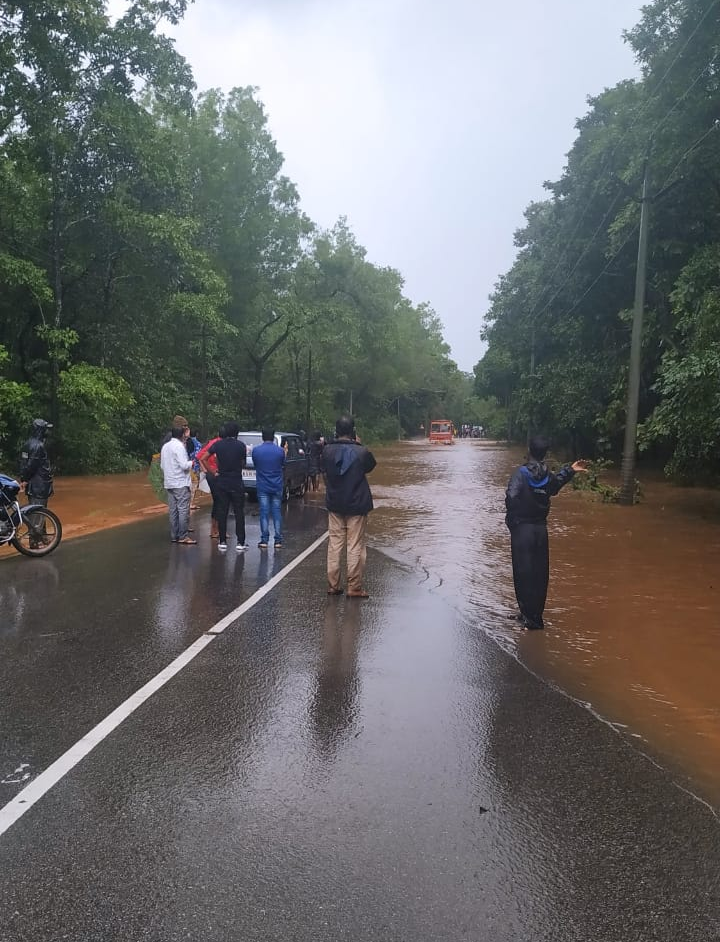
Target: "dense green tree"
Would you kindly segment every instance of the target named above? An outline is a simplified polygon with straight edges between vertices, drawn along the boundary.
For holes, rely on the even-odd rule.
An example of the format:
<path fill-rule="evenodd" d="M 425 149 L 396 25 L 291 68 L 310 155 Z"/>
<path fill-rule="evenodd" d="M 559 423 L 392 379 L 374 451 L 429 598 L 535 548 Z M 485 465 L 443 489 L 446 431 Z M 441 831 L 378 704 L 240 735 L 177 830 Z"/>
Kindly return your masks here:
<path fill-rule="evenodd" d="M 491 397 L 507 411 L 510 432 L 523 437 L 528 428 L 541 427 L 574 448 L 619 447 L 623 432 L 639 213 L 638 195 L 646 160 L 652 195 L 647 302 L 642 360 L 641 417 L 645 418 L 642 443 L 666 454 L 669 470 L 687 475 L 690 462 L 697 476 L 712 468 L 718 449 L 718 431 L 710 420 L 714 400 L 710 393 L 713 341 L 707 330 L 714 318 L 712 263 L 720 237 L 720 166 L 717 159 L 720 136 L 716 122 L 720 112 L 720 7 L 711 0 L 656 0 L 643 8 L 641 22 L 626 35 L 642 67 L 642 79 L 624 82 L 589 100 L 589 113 L 577 122 L 578 134 L 560 181 L 545 184 L 550 198 L 527 209 L 525 227 L 516 234 L 518 256 L 511 270 L 499 280 L 484 327 L 487 352 L 475 370 L 477 394 Z"/>
<path fill-rule="evenodd" d="M 209 433 L 228 415 L 246 424 L 329 426 L 338 410 L 354 407 L 371 433 L 395 434 L 391 405 L 401 397 L 409 431 L 457 385 L 459 374 L 449 358 L 436 315 L 426 306 L 414 307 L 404 295 L 402 277 L 395 269 L 373 265 L 342 219 L 330 232 L 319 233 L 301 210 L 298 191 L 283 172 L 283 158 L 268 129 L 265 111 L 252 87 L 196 94 L 190 68 L 159 29 L 162 22 L 178 22 L 187 0 L 136 0 L 112 23 L 101 0 L 10 0 L 0 13 L 0 339 L 3 367 L 0 448 L 10 461 L 32 413 L 47 415 L 55 424 L 55 458 L 65 471 L 121 470 L 154 452 L 171 416 L 179 411 Z"/>

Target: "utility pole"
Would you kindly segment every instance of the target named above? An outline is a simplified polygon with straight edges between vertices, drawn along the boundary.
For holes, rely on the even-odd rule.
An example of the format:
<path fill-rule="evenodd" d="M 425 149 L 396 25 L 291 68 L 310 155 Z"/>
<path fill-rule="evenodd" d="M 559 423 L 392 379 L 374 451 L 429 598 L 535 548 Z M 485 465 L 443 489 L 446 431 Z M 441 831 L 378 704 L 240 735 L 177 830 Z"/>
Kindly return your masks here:
<path fill-rule="evenodd" d="M 206 437 L 202 440 L 207 441 L 211 437 L 208 425 L 208 382 L 207 359 L 207 347 L 206 328 L 204 323 L 201 328 L 201 406 L 200 406 L 202 434 Z"/>
<path fill-rule="evenodd" d="M 648 194 L 648 158 L 645 158 L 641 203 L 641 213 L 631 346 L 626 421 L 621 473 L 620 504 L 629 505 L 634 504 L 636 447 L 641 365 L 643 315 L 645 303 L 646 269 L 650 203 L 651 199 Z"/>
<path fill-rule="evenodd" d="M 399 395 L 397 398 L 397 410 L 398 432 L 398 441 L 402 441 L 402 431 L 400 411 L 400 401 L 401 397 Z"/>

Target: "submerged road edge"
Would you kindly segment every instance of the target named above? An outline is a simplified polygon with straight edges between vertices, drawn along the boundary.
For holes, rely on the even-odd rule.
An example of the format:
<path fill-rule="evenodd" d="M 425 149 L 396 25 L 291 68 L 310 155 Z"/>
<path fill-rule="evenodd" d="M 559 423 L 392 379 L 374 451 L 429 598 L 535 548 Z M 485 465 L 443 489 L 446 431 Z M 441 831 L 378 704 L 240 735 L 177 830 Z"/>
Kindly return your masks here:
<path fill-rule="evenodd" d="M 190 663 L 204 649 L 240 617 L 260 601 L 284 578 L 322 545 L 329 535 L 326 531 L 245 601 L 205 632 L 166 667 L 129 697 L 50 765 L 0 810 L 0 832 L 1 836 L 128 717 Z"/>

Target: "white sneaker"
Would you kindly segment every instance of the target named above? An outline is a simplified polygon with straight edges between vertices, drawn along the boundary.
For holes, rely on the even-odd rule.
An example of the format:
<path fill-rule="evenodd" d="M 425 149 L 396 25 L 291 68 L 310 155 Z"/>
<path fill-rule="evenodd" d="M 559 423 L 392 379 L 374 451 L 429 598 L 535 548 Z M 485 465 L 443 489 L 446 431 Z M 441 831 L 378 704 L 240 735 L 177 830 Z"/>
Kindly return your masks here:
<path fill-rule="evenodd" d="M 224 553 L 227 549 L 227 544 L 225 543 L 218 543 L 218 550 Z"/>
<path fill-rule="evenodd" d="M 249 544 L 242 544 L 238 543 L 236 547 L 237 552 L 244 552 L 249 548 Z"/>

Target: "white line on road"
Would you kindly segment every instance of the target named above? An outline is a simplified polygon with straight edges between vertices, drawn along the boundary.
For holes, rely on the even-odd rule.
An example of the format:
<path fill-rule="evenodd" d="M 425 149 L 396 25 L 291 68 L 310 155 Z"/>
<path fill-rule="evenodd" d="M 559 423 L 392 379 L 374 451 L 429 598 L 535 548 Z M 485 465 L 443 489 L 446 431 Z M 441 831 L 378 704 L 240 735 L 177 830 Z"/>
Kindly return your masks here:
<path fill-rule="evenodd" d="M 0 810 L 0 836 L 4 833 L 58 782 L 129 716 L 189 663 L 222 632 L 263 598 L 284 578 L 319 547 L 328 536 L 327 531 L 259 589 L 248 599 L 218 622 L 184 651 L 170 664 L 113 711 L 54 762 Z"/>

